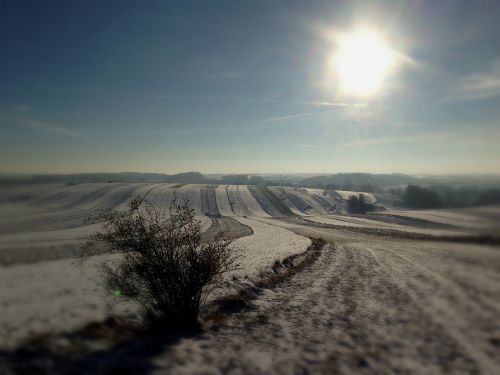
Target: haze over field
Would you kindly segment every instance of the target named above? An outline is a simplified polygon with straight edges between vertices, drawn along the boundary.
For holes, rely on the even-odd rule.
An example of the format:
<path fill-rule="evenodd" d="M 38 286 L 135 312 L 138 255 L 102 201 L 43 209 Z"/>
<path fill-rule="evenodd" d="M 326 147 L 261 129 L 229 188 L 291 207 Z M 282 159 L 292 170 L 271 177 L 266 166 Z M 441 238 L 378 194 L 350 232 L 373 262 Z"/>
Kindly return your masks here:
<path fill-rule="evenodd" d="M 372 1 L 352 0 L 275 0 L 70 1 L 0 0 L 0 374 L 483 374 L 500 375 L 500 84 L 499 1 L 433 0 Z"/>

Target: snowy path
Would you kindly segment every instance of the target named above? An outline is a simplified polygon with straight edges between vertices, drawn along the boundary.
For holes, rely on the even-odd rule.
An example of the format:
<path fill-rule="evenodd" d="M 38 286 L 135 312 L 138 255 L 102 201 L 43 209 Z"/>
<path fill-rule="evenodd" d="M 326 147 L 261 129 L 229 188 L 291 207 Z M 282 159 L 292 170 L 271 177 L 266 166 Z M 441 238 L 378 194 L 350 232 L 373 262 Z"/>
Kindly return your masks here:
<path fill-rule="evenodd" d="M 400 241 L 363 239 L 358 236 L 348 239 L 342 234 L 341 244 L 324 249 L 319 259 L 285 283 L 266 291 L 256 302 L 256 309 L 232 316 L 224 327 L 217 332 L 207 334 L 194 340 L 186 339 L 154 360 L 159 373 L 219 373 L 250 374 L 273 373 L 281 374 L 384 373 L 469 373 L 500 374 L 500 359 L 498 353 L 500 342 L 500 328 L 497 318 L 500 314 L 500 253 L 497 248 L 413 241 L 407 244 Z M 330 230 L 328 236 L 330 241 L 336 240 L 336 233 Z"/>

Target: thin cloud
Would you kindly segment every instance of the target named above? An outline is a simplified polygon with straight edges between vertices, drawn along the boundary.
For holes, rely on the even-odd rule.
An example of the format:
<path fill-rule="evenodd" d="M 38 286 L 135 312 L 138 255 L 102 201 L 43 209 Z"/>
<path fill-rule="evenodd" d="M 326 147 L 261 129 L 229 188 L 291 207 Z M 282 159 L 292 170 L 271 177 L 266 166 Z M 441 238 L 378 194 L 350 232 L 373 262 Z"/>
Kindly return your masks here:
<path fill-rule="evenodd" d="M 443 102 L 466 101 L 471 101 L 497 97 L 500 96 L 500 59 L 497 59 L 490 64 L 487 72 L 475 73 L 460 77 L 456 80 L 449 93 L 443 98 Z"/>
<path fill-rule="evenodd" d="M 325 102 L 307 102 L 307 104 L 316 106 L 320 106 L 333 107 L 332 109 L 321 111 L 310 112 L 295 114 L 273 117 L 265 119 L 258 121 L 258 123 L 269 123 L 278 122 L 286 120 L 317 115 L 335 111 L 342 108 L 364 108 L 368 107 L 367 105 L 358 103 L 352 103 L 354 104 L 347 103 Z M 304 101 L 297 104 L 306 104 Z"/>
<path fill-rule="evenodd" d="M 393 138 L 380 138 L 376 139 L 362 140 L 350 142 L 340 145 L 340 147 L 349 148 L 362 147 L 371 145 L 375 144 L 392 143 L 409 141 L 417 139 L 419 137 L 395 137 Z"/>
<path fill-rule="evenodd" d="M 367 104 L 359 103 L 352 103 L 336 102 L 322 101 L 316 102 L 318 101 L 314 101 L 308 104 L 319 106 L 336 107 L 348 107 L 361 108 L 365 108 L 369 106 Z"/>
<path fill-rule="evenodd" d="M 347 148 L 352 148 L 363 147 L 376 144 L 396 143 L 407 142 L 426 142 L 424 143 L 436 142 L 445 143 L 449 145 L 481 145 L 490 142 L 494 142 L 500 135 L 500 131 L 495 129 L 488 128 L 486 129 L 458 129 L 452 132 L 448 131 L 444 132 L 434 132 L 428 131 L 408 136 L 386 137 L 352 141 L 347 143 L 341 144 L 340 147 Z"/>
<path fill-rule="evenodd" d="M 35 128 L 44 130 L 50 132 L 63 135 L 77 138 L 88 139 L 93 139 L 86 135 L 66 128 L 58 125 L 27 119 L 16 118 L 12 118 L 4 116 L 0 116 L 1 118 L 14 121 L 21 124 L 29 126 Z"/>
<path fill-rule="evenodd" d="M 328 111 L 325 111 L 321 112 L 312 112 L 297 114 L 288 115 L 275 117 L 264 119 L 259 121 L 258 123 L 269 123 L 278 122 L 286 120 L 304 117 L 311 116 L 323 113 L 330 112 Z"/>
<path fill-rule="evenodd" d="M 361 103 L 332 102 L 330 101 L 320 101 L 316 100 L 308 101 L 280 99 L 265 97 L 226 96 L 202 96 L 165 93 L 158 93 L 146 92 L 94 89 L 71 89 L 72 93 L 85 94 L 112 95 L 115 96 L 129 96 L 169 100 L 192 101 L 236 102 L 245 103 L 257 103 L 270 104 L 274 103 L 281 104 L 292 104 L 318 107 L 356 108 L 364 108 L 371 107 L 367 104 Z M 212 78 L 222 78 L 225 76 L 221 73 L 222 76 L 213 75 Z M 232 74 L 234 79 L 236 74 L 244 74 L 242 73 L 229 73 L 229 78 Z"/>

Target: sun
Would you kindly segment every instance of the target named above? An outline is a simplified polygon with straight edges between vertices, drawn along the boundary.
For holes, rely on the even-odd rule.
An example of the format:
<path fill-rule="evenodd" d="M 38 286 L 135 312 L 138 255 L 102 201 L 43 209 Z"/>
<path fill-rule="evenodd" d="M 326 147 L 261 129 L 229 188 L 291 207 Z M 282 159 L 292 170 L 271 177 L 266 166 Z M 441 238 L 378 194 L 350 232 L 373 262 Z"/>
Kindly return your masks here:
<path fill-rule="evenodd" d="M 382 37 L 371 31 L 361 31 L 346 35 L 338 40 L 338 48 L 333 58 L 333 65 L 341 90 L 347 94 L 364 97 L 375 95 L 380 89 L 385 79 L 393 67 L 395 60 L 394 54 Z"/>

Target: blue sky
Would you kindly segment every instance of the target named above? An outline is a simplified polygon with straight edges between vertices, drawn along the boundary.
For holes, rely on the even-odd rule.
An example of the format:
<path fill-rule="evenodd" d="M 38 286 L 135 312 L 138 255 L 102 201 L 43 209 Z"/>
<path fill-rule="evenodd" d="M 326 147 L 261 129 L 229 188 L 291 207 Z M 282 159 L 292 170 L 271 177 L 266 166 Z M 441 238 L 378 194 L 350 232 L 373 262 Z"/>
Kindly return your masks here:
<path fill-rule="evenodd" d="M 193 170 L 209 173 L 374 172 L 437 173 L 497 173 L 500 160 L 500 24 L 496 18 L 500 11 L 499 1 L 309 1 L 49 1 L 0 1 L 0 173 L 51 173 L 133 171 L 172 173 Z M 337 48 L 331 35 L 349 31 L 363 24 L 383 34 L 388 44 L 402 56 L 397 68 L 387 76 L 379 93 L 369 98 L 340 95 L 338 82 L 329 78 L 327 61 Z"/>

